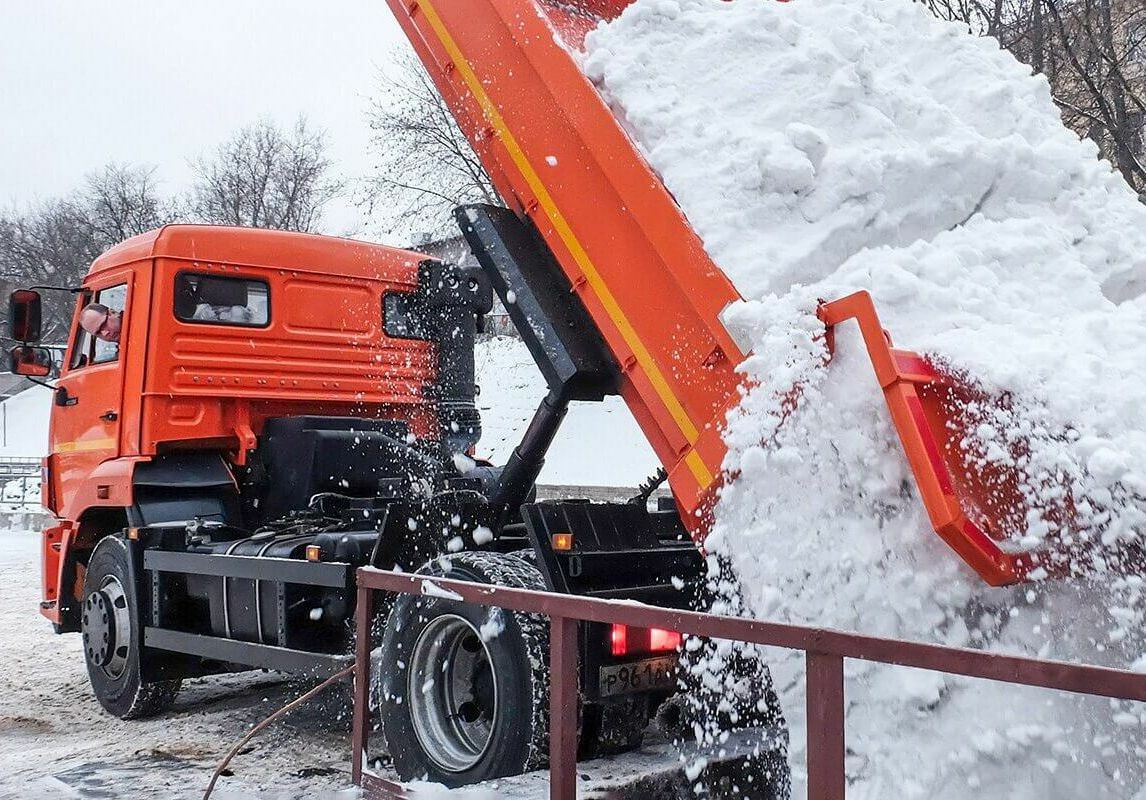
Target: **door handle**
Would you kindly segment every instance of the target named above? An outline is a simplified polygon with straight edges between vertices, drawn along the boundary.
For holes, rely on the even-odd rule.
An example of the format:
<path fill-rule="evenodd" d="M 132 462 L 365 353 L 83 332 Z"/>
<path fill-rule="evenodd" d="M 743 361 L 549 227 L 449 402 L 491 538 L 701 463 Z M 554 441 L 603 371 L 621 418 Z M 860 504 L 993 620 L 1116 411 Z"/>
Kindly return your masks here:
<path fill-rule="evenodd" d="M 100 419 L 107 422 L 113 422 L 117 420 L 118 416 L 117 412 L 113 411 L 108 411 L 100 416 Z"/>

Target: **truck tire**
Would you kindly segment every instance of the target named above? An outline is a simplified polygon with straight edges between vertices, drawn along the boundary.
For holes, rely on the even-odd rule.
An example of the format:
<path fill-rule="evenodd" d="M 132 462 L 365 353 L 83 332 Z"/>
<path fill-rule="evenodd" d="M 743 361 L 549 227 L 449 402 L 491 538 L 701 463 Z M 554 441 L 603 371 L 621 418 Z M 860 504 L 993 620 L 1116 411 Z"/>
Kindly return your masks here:
<path fill-rule="evenodd" d="M 144 684 L 142 677 L 141 629 L 136 590 L 128 563 L 129 554 L 123 539 L 109 536 L 99 542 L 91 556 L 85 576 L 82 605 L 80 610 L 84 655 L 90 682 L 97 699 L 106 711 L 122 719 L 137 719 L 155 715 L 170 707 L 181 685 L 178 679 Z"/>
<path fill-rule="evenodd" d="M 518 550 L 512 551 L 508 554 L 515 557 L 516 557 L 535 567 L 537 564 L 537 556 L 536 552 L 532 547 Z"/>
<path fill-rule="evenodd" d="M 545 617 L 471 605 L 444 596 L 403 594 L 397 599 L 386 623 L 380 654 L 379 703 L 382 727 L 394 768 L 403 780 L 423 778 L 452 787 L 520 773 L 540 767 L 547 756 L 549 684 L 548 663 L 548 622 Z M 544 589 L 537 569 L 515 557 L 493 552 L 467 552 L 435 560 L 419 571 L 424 574 L 525 589 Z"/>

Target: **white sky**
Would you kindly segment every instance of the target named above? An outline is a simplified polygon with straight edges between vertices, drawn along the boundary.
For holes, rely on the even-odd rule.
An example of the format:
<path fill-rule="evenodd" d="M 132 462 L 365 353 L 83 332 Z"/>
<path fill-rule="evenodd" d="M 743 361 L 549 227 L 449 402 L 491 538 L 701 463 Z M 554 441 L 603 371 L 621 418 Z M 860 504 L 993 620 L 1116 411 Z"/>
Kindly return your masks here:
<path fill-rule="evenodd" d="M 405 40 L 383 0 L 39 0 L 0 0 L 0 204 L 22 203 L 70 192 L 90 172 L 110 161 L 154 165 L 165 193 L 181 191 L 191 179 L 188 159 L 209 152 L 237 129 L 265 115 L 288 125 L 302 112 L 318 127 L 324 128 L 340 173 L 354 178 L 368 173 L 366 109 L 380 68 Z M 326 215 L 332 232 L 352 232 L 365 224 L 355 208 L 346 204 Z"/>

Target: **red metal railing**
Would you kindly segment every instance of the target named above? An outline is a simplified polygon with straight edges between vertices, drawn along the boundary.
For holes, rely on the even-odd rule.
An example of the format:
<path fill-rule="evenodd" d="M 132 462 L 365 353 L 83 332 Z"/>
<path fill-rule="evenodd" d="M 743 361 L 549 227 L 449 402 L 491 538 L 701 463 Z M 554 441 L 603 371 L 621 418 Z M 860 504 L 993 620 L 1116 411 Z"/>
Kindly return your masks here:
<path fill-rule="evenodd" d="M 893 640 L 831 630 L 660 608 L 639 604 L 493 586 L 462 581 L 363 568 L 358 571 L 358 609 L 371 609 L 374 591 L 423 594 L 425 581 L 460 596 L 467 603 L 546 615 L 551 619 L 550 656 L 550 799 L 573 800 L 576 796 L 577 622 L 586 621 L 675 630 L 683 634 L 756 643 L 805 651 L 807 659 L 807 747 L 808 797 L 817 800 L 843 800 L 845 795 L 844 746 L 844 658 L 850 658 L 1111 698 L 1146 701 L 1146 674 L 1102 667 L 1032 659 L 922 643 Z M 369 680 L 355 680 L 353 732 L 353 780 L 364 788 L 367 797 L 403 797 L 402 786 L 365 771 L 364 759 L 369 735 Z M 359 613 L 357 623 L 356 676 L 369 676 L 370 613 Z"/>

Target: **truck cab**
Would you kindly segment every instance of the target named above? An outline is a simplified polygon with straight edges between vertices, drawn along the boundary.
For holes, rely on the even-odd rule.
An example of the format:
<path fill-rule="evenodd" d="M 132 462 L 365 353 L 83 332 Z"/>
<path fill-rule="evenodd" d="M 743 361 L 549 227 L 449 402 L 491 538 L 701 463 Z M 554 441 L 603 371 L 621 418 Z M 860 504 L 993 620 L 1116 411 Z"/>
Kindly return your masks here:
<path fill-rule="evenodd" d="M 244 466 L 267 419 L 302 414 L 403 420 L 416 438 L 436 438 L 433 406 L 426 392 L 438 375 L 431 342 L 411 335 L 394 300 L 416 292 L 421 254 L 348 240 L 286 232 L 204 226 L 170 226 L 124 241 L 95 260 L 77 295 L 71 338 L 56 386 L 43 488 L 43 504 L 62 520 L 49 534 L 54 546 L 46 550 L 43 614 L 67 631 L 78 625 L 75 584 L 82 576 L 82 554 L 109 532 L 189 515 L 237 523 L 220 493 L 201 492 L 192 509 L 153 492 L 137 492 L 136 469 L 159 458 L 192 472 L 205 454 L 218 454 L 235 466 Z M 80 312 L 94 302 L 120 318 L 119 342 L 103 340 L 80 327 Z"/>

